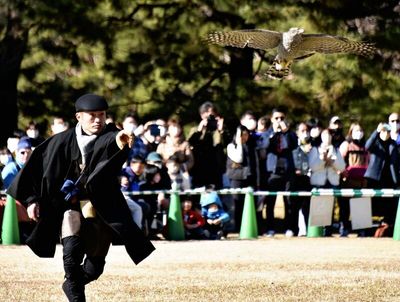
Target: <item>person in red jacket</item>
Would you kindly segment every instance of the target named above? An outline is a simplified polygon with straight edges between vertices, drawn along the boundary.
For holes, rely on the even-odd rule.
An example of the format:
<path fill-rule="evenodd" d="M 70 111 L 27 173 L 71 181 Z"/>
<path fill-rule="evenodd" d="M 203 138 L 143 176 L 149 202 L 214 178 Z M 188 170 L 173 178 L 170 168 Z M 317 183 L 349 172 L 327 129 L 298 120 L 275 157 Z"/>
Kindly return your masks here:
<path fill-rule="evenodd" d="M 186 239 L 201 239 L 205 238 L 204 235 L 204 231 L 203 226 L 205 225 L 205 221 L 200 212 L 193 208 L 193 203 L 190 198 L 186 198 L 183 202 L 183 212 L 182 210 L 185 231 L 185 235 Z"/>

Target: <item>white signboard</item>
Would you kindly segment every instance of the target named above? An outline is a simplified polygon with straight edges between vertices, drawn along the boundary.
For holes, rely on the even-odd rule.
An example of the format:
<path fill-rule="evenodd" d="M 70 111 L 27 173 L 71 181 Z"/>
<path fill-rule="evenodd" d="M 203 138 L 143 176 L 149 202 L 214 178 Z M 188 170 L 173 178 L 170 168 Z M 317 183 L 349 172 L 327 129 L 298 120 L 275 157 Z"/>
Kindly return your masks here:
<path fill-rule="evenodd" d="M 371 202 L 371 198 L 367 197 L 363 197 L 361 198 L 351 198 L 350 201 L 350 208 L 352 227 L 353 230 L 364 229 L 373 227 L 372 226 L 372 217 Z"/>
<path fill-rule="evenodd" d="M 331 225 L 332 221 L 333 210 L 334 202 L 334 196 L 311 196 L 310 208 L 309 223 L 310 226 L 324 226 Z"/>

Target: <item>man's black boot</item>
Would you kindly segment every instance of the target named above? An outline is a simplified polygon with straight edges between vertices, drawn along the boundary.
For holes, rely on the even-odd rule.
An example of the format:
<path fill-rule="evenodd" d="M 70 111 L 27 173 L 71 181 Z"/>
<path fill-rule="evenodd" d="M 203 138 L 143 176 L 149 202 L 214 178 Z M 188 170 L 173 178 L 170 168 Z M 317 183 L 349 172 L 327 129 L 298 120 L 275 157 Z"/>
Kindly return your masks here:
<path fill-rule="evenodd" d="M 65 294 L 70 302 L 84 302 L 86 301 L 85 296 L 85 291 L 84 293 L 85 288 L 83 284 L 79 282 L 73 281 L 66 279 L 63 284 L 62 288 Z"/>

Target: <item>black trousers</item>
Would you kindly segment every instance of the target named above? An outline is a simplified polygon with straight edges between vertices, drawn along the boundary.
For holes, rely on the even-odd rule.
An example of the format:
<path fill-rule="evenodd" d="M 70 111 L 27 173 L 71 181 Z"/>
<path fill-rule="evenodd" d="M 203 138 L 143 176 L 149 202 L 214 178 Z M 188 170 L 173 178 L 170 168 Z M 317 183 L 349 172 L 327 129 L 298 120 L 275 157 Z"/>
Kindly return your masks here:
<path fill-rule="evenodd" d="M 396 218 L 398 203 L 398 197 L 392 197 L 386 198 L 378 197 L 374 197 L 371 199 L 372 205 L 372 212 L 373 216 L 382 216 L 384 221 L 390 225 L 394 225 Z M 378 181 L 370 179 L 367 179 L 368 184 L 368 188 L 378 189 L 387 188 L 396 188 L 392 181 L 386 181 L 384 180 Z"/>
<path fill-rule="evenodd" d="M 65 276 L 65 280 L 63 287 L 65 293 L 70 301 L 85 301 L 84 286 L 90 282 L 97 279 L 103 272 L 105 264 L 105 258 L 108 252 L 112 237 L 111 229 L 102 221 L 98 218 L 83 219 L 79 236 L 72 236 L 66 237 L 61 240 L 63 247 L 63 257 Z"/>
<path fill-rule="evenodd" d="M 239 232 L 241 227 L 241 223 L 244 205 L 245 194 L 233 194 L 232 197 L 234 208 L 234 218 L 235 232 Z M 246 180 L 236 180 L 230 179 L 230 184 L 231 188 L 242 188 L 247 187 L 249 182 Z"/>
<path fill-rule="evenodd" d="M 299 230 L 298 226 L 299 210 L 301 209 L 303 215 L 305 219 L 306 226 L 308 225 L 308 221 L 310 206 L 310 196 L 289 196 L 287 199 L 287 207 L 285 207 L 285 219 L 287 224 L 286 228 L 293 231 L 296 236 Z M 288 191 L 311 191 L 312 188 L 310 182 L 310 178 L 305 175 L 296 175 L 290 180 L 289 184 Z"/>
<path fill-rule="evenodd" d="M 284 191 L 288 190 L 289 183 L 289 179 L 287 175 L 270 174 L 267 183 L 267 187 L 269 191 Z M 274 212 L 276 200 L 276 196 L 265 196 L 264 201 L 262 202 L 266 203 L 266 215 L 267 213 L 266 222 L 266 231 L 275 231 L 275 219 Z M 288 198 L 284 197 L 285 209 L 287 208 L 287 199 Z M 287 225 L 287 222 L 284 223 Z"/>

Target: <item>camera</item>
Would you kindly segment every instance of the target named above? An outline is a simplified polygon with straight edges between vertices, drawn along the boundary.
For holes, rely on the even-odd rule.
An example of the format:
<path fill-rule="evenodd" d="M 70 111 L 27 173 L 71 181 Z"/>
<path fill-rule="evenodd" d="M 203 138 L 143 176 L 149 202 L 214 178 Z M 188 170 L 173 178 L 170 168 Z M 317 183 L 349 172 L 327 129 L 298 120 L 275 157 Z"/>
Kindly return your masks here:
<path fill-rule="evenodd" d="M 212 131 L 218 130 L 217 129 L 217 121 L 214 115 L 209 115 L 209 116 L 207 120 L 207 130 Z"/>
<path fill-rule="evenodd" d="M 150 135 L 156 137 L 156 136 L 160 136 L 161 133 L 160 126 L 156 124 L 151 124 L 149 127 Z"/>

